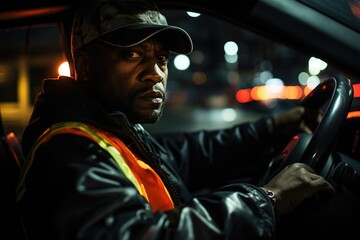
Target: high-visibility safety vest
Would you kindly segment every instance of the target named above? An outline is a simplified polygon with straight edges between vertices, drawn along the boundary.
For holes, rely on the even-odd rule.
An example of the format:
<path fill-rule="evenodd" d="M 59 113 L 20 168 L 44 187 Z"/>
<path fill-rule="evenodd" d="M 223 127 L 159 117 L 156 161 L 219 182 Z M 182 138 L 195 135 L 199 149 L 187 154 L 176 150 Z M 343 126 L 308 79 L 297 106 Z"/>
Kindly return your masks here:
<path fill-rule="evenodd" d="M 158 210 L 169 210 L 174 208 L 174 204 L 168 191 L 158 174 L 147 164 L 133 154 L 130 150 L 119 138 L 108 132 L 80 122 L 63 122 L 55 124 L 46 130 L 37 140 L 30 152 L 27 159 L 22 173 L 20 177 L 17 192 L 17 200 L 19 201 L 26 190 L 25 181 L 24 181 L 34 159 L 35 153 L 40 145 L 50 140 L 54 136 L 60 134 L 73 134 L 87 137 L 95 142 L 104 150 L 110 154 L 124 174 L 132 183 L 143 197 L 148 201 L 154 212 Z"/>

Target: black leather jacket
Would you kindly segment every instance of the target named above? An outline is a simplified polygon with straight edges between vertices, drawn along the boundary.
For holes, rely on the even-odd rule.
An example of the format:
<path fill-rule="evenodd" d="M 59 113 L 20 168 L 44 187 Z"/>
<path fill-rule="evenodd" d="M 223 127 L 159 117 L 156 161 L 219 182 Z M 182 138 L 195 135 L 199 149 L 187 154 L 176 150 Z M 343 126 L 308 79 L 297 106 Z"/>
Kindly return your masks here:
<path fill-rule="evenodd" d="M 56 136 L 39 148 L 26 178 L 26 191 L 19 204 L 26 229 L 30 239 L 197 239 L 269 239 L 274 237 L 275 227 L 275 216 L 270 200 L 264 192 L 254 184 L 256 177 L 267 163 L 262 158 L 267 145 L 272 140 L 264 119 L 251 123 L 246 123 L 218 131 L 202 131 L 162 136 L 151 136 L 140 124 L 130 124 L 122 113 L 107 113 L 98 103 L 87 96 L 73 79 L 63 78 L 59 80 L 48 79 L 43 82 L 43 90 L 37 99 L 34 111 L 29 124 L 24 131 L 22 139 L 24 154 L 27 155 L 31 146 L 39 135 L 53 123 L 64 121 L 81 121 L 109 131 L 121 138 L 133 152 L 150 165 L 162 178 L 170 193 L 176 206 L 173 210 L 164 212 L 160 211 L 153 213 L 149 205 L 136 189 L 127 179 L 110 155 L 89 139 L 76 135 L 65 134 Z"/>

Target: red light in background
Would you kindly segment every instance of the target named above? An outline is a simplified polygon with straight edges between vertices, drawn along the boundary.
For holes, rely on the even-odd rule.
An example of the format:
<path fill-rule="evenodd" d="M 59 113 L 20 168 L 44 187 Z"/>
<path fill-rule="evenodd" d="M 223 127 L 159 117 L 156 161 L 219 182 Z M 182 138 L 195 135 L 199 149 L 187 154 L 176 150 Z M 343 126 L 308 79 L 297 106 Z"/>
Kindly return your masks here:
<path fill-rule="evenodd" d="M 354 98 L 360 97 L 360 84 L 353 84 L 354 96 Z"/>
<path fill-rule="evenodd" d="M 307 86 L 303 87 L 299 86 L 283 86 L 283 91 L 275 93 L 268 91 L 267 86 L 254 86 L 256 87 L 245 89 L 241 89 L 236 92 L 236 100 L 240 103 L 245 103 L 253 101 L 264 101 L 274 99 L 280 99 L 299 100 L 308 95 L 312 90 L 312 89 Z M 360 83 L 358 84 L 353 84 L 354 98 L 360 98 Z M 327 88 L 324 85 L 323 88 Z"/>
<path fill-rule="evenodd" d="M 297 100 L 302 98 L 304 93 L 303 90 L 300 86 L 283 86 L 281 91 L 275 92 L 269 90 L 268 86 L 254 86 L 256 87 L 245 89 L 241 89 L 236 92 L 236 100 L 240 103 L 245 103 L 253 101 L 264 101 L 274 99 L 282 99 Z M 310 88 L 308 91 L 311 92 Z"/>
<path fill-rule="evenodd" d="M 360 117 L 360 111 L 352 111 L 348 113 L 347 118 L 347 119 L 351 118 L 355 118 Z"/>
<path fill-rule="evenodd" d="M 252 99 L 250 95 L 250 89 L 241 89 L 236 92 L 236 100 L 240 103 L 244 103 L 252 101 Z"/>

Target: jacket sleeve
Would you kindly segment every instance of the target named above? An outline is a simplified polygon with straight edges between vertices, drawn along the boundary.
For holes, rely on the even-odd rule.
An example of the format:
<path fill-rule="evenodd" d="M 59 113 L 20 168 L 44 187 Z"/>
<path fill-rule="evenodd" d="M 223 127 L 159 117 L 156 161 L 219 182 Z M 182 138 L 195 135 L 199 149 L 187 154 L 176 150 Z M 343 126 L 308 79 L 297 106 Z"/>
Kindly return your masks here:
<path fill-rule="evenodd" d="M 170 211 L 165 212 L 159 211 L 154 213 L 146 201 L 121 171 L 110 156 L 90 140 L 77 136 L 62 135 L 53 138 L 39 148 L 26 179 L 27 190 L 19 205 L 21 210 L 25 226 L 31 239 L 155 239 L 255 239 L 268 239 L 273 236 L 275 220 L 270 200 L 259 188 L 249 184 L 234 183 L 221 188 L 207 195 L 194 198 Z"/>
<path fill-rule="evenodd" d="M 274 156 L 275 142 L 266 124 L 267 118 L 262 118 L 255 122 L 248 122 L 237 125 L 231 128 L 209 131 L 198 131 L 192 133 L 157 136 L 156 140 L 160 142 L 163 147 L 162 154 L 169 154 L 173 164 L 177 165 L 181 176 L 191 189 L 195 190 L 202 187 L 212 185 L 224 184 L 235 179 L 251 179 L 248 181 L 255 181 L 263 172 L 268 164 L 270 159 Z"/>

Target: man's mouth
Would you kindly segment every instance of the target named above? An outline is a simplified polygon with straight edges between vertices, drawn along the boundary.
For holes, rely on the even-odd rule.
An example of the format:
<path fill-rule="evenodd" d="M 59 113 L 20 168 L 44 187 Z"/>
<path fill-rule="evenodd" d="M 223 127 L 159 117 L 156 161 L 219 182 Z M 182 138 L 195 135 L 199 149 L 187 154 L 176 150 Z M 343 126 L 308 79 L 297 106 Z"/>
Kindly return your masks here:
<path fill-rule="evenodd" d="M 147 91 L 149 92 L 144 92 L 146 93 L 140 95 L 139 98 L 147 101 L 151 101 L 153 103 L 162 103 L 164 98 L 163 94 L 159 91 Z"/>
<path fill-rule="evenodd" d="M 158 97 L 154 97 L 156 98 L 152 98 L 153 103 L 162 103 L 163 101 L 163 99 Z"/>

